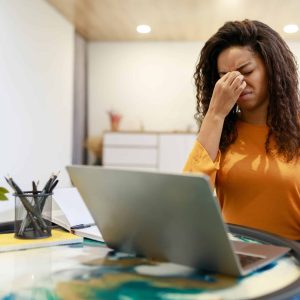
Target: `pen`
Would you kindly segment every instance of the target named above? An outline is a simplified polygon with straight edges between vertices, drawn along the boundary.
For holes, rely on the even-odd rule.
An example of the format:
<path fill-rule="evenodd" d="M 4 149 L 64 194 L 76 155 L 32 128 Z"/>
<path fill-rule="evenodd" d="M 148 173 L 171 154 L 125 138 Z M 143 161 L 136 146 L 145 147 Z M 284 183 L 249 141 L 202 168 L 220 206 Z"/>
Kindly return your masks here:
<path fill-rule="evenodd" d="M 32 183 L 32 190 L 33 194 L 38 194 L 37 186 L 35 182 L 33 180 Z"/>
<path fill-rule="evenodd" d="M 49 179 L 46 183 L 42 191 L 42 193 L 48 193 L 51 185 L 54 180 L 56 179 L 56 175 L 52 173 L 52 174 Z"/>
<path fill-rule="evenodd" d="M 59 180 L 55 180 L 51 186 L 49 192 L 50 193 L 52 193 L 57 184 L 58 184 Z"/>
<path fill-rule="evenodd" d="M 97 224 L 93 223 L 90 223 L 88 224 L 81 224 L 75 225 L 70 227 L 71 230 L 82 229 L 94 226 Z"/>
<path fill-rule="evenodd" d="M 56 180 L 57 177 L 60 172 L 56 173 L 58 174 L 52 174 L 50 178 L 43 189 L 40 194 L 41 198 L 40 199 L 40 210 L 42 211 L 44 207 L 45 203 L 46 200 L 49 195 L 50 194 L 52 193 L 58 182 L 58 180 Z"/>
<path fill-rule="evenodd" d="M 39 208 L 38 193 L 40 192 L 38 192 L 36 183 L 33 180 L 32 182 L 32 190 L 33 198 L 35 205 L 36 210 L 37 208 L 37 213 L 40 214 L 41 214 L 41 212 Z"/>

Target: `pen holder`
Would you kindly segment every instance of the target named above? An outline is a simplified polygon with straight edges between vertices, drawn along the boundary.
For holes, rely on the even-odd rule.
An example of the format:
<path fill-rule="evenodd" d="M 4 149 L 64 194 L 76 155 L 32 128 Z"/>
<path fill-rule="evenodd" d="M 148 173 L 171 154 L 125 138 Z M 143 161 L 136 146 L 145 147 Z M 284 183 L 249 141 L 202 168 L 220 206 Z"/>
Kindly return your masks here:
<path fill-rule="evenodd" d="M 25 192 L 21 194 L 14 194 L 15 198 L 15 237 L 22 239 L 33 239 L 46 238 L 51 236 L 52 202 L 52 193 L 45 194 L 38 192 Z"/>

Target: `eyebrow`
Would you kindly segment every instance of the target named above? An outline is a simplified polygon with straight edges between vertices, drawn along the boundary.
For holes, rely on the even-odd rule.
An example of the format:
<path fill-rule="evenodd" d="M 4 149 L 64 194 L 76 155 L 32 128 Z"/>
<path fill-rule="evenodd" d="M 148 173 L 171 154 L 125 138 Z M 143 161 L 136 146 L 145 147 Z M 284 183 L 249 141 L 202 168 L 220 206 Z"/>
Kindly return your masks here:
<path fill-rule="evenodd" d="M 237 71 L 239 71 L 250 64 L 252 63 L 249 61 L 247 62 L 246 62 L 240 65 L 236 70 Z M 220 71 L 219 73 L 218 71 L 219 76 L 224 75 L 229 72 Z"/>

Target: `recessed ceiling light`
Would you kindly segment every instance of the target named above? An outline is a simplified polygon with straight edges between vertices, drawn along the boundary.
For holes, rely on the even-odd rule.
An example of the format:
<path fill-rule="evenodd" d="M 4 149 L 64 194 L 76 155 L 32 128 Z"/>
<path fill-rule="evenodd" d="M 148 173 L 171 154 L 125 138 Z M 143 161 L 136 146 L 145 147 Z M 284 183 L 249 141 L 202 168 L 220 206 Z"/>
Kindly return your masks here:
<path fill-rule="evenodd" d="M 142 24 L 144 25 L 138 25 L 136 29 L 137 31 L 137 32 L 145 34 L 146 33 L 152 32 L 151 31 L 151 27 L 148 25 Z"/>
<path fill-rule="evenodd" d="M 284 31 L 287 33 L 294 33 L 298 31 L 299 29 L 298 25 L 294 24 L 289 24 L 285 26 L 284 27 Z"/>

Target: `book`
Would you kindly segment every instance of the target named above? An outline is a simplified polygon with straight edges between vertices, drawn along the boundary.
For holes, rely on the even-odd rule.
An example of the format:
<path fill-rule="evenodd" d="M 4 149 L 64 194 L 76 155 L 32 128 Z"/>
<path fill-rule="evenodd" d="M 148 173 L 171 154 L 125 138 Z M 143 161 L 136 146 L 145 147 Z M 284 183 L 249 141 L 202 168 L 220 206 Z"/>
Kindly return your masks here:
<path fill-rule="evenodd" d="M 93 226 L 85 228 L 81 229 L 73 230 L 70 231 L 77 235 L 82 237 L 91 239 L 99 241 L 104 242 L 102 235 L 99 230 L 97 226 Z"/>
<path fill-rule="evenodd" d="M 51 237 L 39 239 L 21 239 L 15 238 L 14 233 L 0 234 L 0 252 L 4 252 L 8 251 L 28 249 L 53 246 L 78 243 L 83 243 L 83 238 L 81 237 L 65 231 L 57 229 L 52 229 L 51 233 L 52 235 Z"/>
<path fill-rule="evenodd" d="M 89 211 L 76 187 L 70 187 L 68 188 L 58 188 L 54 190 L 53 200 L 52 205 L 52 222 L 73 233 L 79 236 L 103 242 L 104 241 L 101 233 Z"/>

